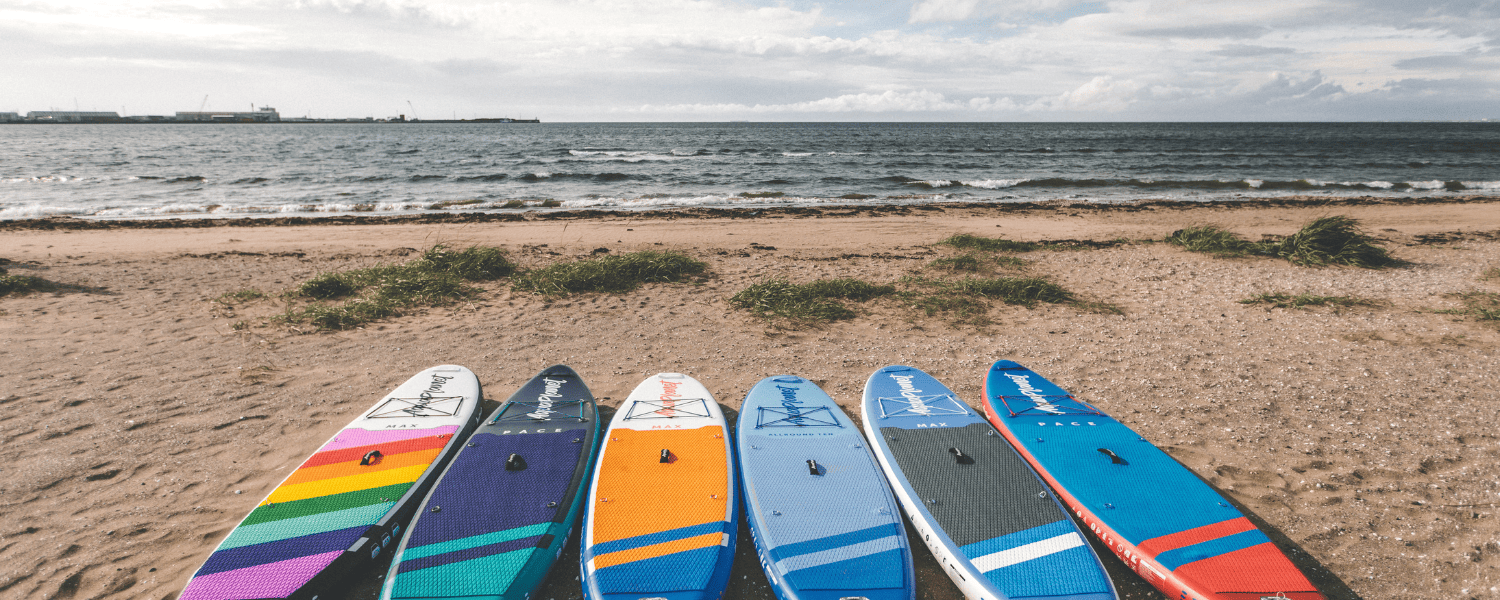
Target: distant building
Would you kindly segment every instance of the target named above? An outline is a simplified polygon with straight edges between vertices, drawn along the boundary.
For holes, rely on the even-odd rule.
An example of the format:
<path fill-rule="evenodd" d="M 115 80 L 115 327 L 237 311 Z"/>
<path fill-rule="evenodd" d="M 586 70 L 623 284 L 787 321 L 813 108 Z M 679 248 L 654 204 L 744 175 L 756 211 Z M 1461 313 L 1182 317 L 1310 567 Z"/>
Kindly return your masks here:
<path fill-rule="evenodd" d="M 61 122 L 72 123 L 95 122 L 111 122 L 120 120 L 120 116 L 114 112 L 76 111 L 29 111 L 25 120 L 37 122 Z"/>
<path fill-rule="evenodd" d="M 176 113 L 176 120 L 192 122 L 280 122 L 281 118 L 276 109 L 271 107 L 261 107 L 252 112 L 184 112 L 180 111 Z"/>
<path fill-rule="evenodd" d="M 9 123 L 22 121 L 22 118 L 20 114 L 16 112 L 0 112 L 0 122 Z"/>

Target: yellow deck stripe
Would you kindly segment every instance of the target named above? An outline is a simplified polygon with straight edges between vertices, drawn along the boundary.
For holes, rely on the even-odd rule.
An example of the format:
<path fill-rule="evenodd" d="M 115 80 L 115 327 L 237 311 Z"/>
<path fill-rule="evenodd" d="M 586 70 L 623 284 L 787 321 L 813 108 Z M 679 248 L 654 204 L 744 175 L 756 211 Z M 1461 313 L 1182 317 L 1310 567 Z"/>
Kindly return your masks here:
<path fill-rule="evenodd" d="M 428 468 L 429 464 L 422 464 L 402 468 L 370 473 L 278 487 L 261 505 L 287 502 L 379 487 L 401 483 L 413 482 Z"/>

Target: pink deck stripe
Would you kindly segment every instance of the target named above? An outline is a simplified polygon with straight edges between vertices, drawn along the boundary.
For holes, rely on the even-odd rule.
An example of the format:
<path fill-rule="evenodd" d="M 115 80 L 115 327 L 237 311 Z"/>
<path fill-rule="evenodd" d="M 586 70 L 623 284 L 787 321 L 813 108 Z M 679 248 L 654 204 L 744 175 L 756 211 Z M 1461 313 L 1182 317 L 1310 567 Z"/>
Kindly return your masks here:
<path fill-rule="evenodd" d="M 192 579 L 178 600 L 233 600 L 251 598 L 284 598 L 303 586 L 341 554 L 344 550 L 340 550 L 212 574 Z"/>
<path fill-rule="evenodd" d="M 318 451 L 321 452 L 380 443 L 410 439 L 443 434 L 454 434 L 460 427 L 456 425 L 424 429 L 381 430 L 372 431 L 356 428 L 345 429 L 337 435 L 335 441 L 331 441 Z"/>

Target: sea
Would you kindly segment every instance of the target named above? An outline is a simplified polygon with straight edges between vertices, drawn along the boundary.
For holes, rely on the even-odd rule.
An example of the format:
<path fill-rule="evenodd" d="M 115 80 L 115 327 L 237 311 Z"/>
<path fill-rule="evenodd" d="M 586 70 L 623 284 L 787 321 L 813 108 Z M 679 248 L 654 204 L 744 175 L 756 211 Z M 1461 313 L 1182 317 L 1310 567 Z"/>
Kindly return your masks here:
<path fill-rule="evenodd" d="M 372 123 L 0 125 L 0 220 L 64 216 L 94 219 L 212 218 L 483 211 L 638 210 L 677 207 L 763 207 L 907 204 L 950 202 L 1006 203 L 1057 200 L 1092 203 L 1249 200 L 1297 195 L 1434 197 L 1500 194 L 1500 123 L 542 123 L 536 124 Z"/>

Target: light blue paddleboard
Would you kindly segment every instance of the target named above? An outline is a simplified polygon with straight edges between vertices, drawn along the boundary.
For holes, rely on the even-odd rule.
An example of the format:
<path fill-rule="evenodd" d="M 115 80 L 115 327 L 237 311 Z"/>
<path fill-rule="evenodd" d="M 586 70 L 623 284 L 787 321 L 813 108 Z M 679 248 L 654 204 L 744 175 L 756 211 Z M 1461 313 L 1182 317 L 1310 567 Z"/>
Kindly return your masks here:
<path fill-rule="evenodd" d="M 896 502 L 865 440 L 851 420 L 818 385 L 794 375 L 766 378 L 751 389 L 743 403 L 737 427 L 736 444 L 748 519 L 762 565 L 777 597 L 783 600 L 839 600 L 846 597 L 874 600 L 913 600 L 915 591 L 911 554 Z"/>

